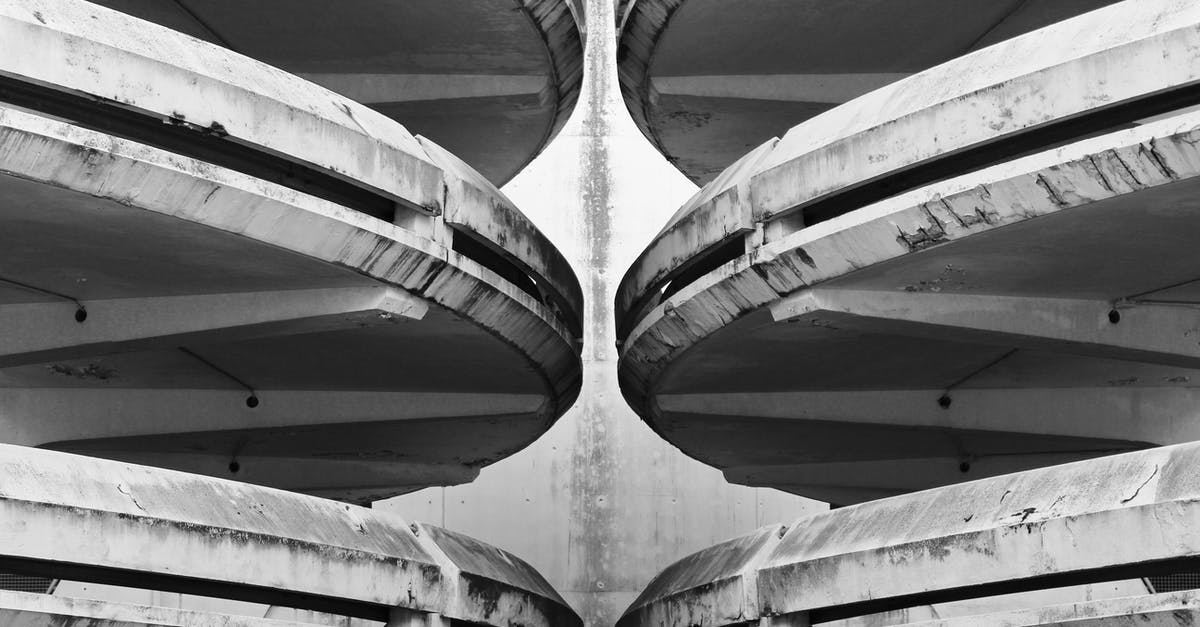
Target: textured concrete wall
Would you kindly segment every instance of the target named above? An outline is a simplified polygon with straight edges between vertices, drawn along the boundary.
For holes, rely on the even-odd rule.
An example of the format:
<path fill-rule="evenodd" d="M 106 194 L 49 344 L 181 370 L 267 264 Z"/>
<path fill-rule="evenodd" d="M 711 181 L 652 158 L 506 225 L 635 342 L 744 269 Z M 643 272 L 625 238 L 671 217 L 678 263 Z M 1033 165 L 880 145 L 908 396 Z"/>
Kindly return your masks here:
<path fill-rule="evenodd" d="M 586 301 L 583 391 L 577 404 L 553 429 L 525 451 L 486 469 L 472 485 L 426 490 L 375 505 L 399 511 L 410 520 L 426 521 L 468 534 L 518 554 L 535 566 L 574 606 L 588 625 L 610 626 L 656 572 L 687 553 L 767 524 L 796 518 L 825 506 L 773 490 L 727 485 L 719 471 L 693 461 L 657 437 L 627 406 L 617 387 L 612 305 L 617 282 L 638 254 L 696 188 L 657 154 L 632 123 L 617 90 L 611 0 L 587 1 L 589 31 L 584 93 L 573 119 L 546 152 L 505 188 L 506 192 L 571 261 L 582 283 Z"/>

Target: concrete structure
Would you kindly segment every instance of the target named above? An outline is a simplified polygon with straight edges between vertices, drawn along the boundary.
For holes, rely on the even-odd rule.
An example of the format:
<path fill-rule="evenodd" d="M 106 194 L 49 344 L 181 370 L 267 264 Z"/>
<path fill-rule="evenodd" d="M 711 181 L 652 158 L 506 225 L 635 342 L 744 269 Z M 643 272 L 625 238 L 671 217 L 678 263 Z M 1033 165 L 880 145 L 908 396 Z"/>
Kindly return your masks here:
<path fill-rule="evenodd" d="M 994 46 L 891 85 L 810 120 L 748 154 L 684 205 L 626 274 L 616 300 L 623 394 L 661 435 L 739 483 L 775 486 L 840 505 L 1115 451 L 1197 439 L 1193 296 L 1200 270 L 1191 243 L 1200 225 L 1194 214 L 1196 114 L 1169 113 L 1194 102 L 1200 32 L 1200 11 L 1189 1 L 1124 2 Z"/>
<path fill-rule="evenodd" d="M 720 472 L 688 457 L 654 434 L 623 401 L 618 387 L 612 302 L 619 279 L 674 209 L 696 189 L 660 156 L 633 125 L 619 95 L 615 68 L 612 0 L 590 0 L 588 22 L 587 77 L 577 114 L 547 151 L 503 189 L 561 250 L 576 270 L 587 297 L 584 320 L 584 386 L 577 403 L 540 440 L 518 453 L 484 469 L 472 484 L 419 491 L 375 506 L 472 535 L 521 555 L 550 580 L 589 625 L 610 626 L 664 564 L 710 544 L 778 520 L 788 520 L 826 509 L 824 504 L 772 490 L 727 484 Z"/>
<path fill-rule="evenodd" d="M 662 572 L 623 616 L 620 626 L 806 625 L 864 617 L 888 610 L 1113 580 L 1194 567 L 1200 549 L 1195 532 L 1200 519 L 1196 475 L 1200 445 L 1188 443 L 955 485 L 863 504 L 764 529 L 685 558 Z M 1055 625 L 1190 624 L 1195 614 L 1195 593 L 1105 599 L 1043 608 L 1015 608 L 1002 615 L 956 617 L 924 624 L 971 625 Z"/>
<path fill-rule="evenodd" d="M 322 611 L 397 625 L 440 625 L 460 621 L 475 625 L 524 625 L 545 627 L 579 625 L 579 619 L 541 576 L 520 559 L 470 538 L 436 527 L 408 524 L 398 517 L 318 498 L 183 473 L 6 445 L 0 447 L 0 530 L 5 538 L 0 560 L 6 569 L 70 578 L 184 592 Z M 30 625 L 105 619 L 112 625 L 164 624 L 267 625 L 279 623 L 142 607 L 9 594 L 0 596 L 0 616 L 32 616 Z"/>
<path fill-rule="evenodd" d="M 404 124 L 410 131 L 433 139 L 463 159 L 497 185 L 507 181 L 541 151 L 565 123 L 577 99 L 582 78 L 582 40 L 575 7 L 564 0 L 409 0 L 394 3 L 360 2 L 350 5 L 313 0 L 276 0 L 249 2 L 218 0 L 98 0 L 100 4 L 167 27 L 264 62 L 328 88 Z"/>
<path fill-rule="evenodd" d="M 757 0 L 732 5 L 721 0 L 620 0 L 618 56 L 623 96 L 639 128 L 671 162 L 696 183 L 706 184 L 747 151 L 792 126 L 902 78 L 1026 32 L 1111 4 L 1115 0 L 956 0 L 952 2 L 869 0 L 830 3 L 819 0 Z"/>
<path fill-rule="evenodd" d="M 488 181 L 445 150 L 374 111 L 267 65 L 166 29 L 79 0 L 33 0 L 0 6 L 2 99 L 17 107 L 0 111 L 0 304 L 5 333 L 0 358 L 0 417 L 6 442 L 69 450 L 227 477 L 363 503 L 421 487 L 470 481 L 482 467 L 534 441 L 573 402 L 580 385 L 581 291 L 569 266 L 553 246 Z"/>

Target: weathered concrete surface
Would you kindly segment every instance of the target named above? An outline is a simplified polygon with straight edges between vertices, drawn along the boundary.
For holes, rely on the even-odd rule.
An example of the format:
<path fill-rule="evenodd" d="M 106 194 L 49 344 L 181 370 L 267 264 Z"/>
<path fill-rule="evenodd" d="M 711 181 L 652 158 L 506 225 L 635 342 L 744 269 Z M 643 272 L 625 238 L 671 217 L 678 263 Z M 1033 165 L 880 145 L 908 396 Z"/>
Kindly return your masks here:
<path fill-rule="evenodd" d="M 764 613 L 818 612 L 868 601 L 884 606 L 900 607 L 910 595 L 996 584 L 1050 587 L 1053 575 L 1076 574 L 1093 581 L 1125 578 L 1102 571 L 1124 566 L 1150 567 L 1163 560 L 1194 557 L 1199 547 L 1195 533 L 1200 493 L 1196 482 L 1200 445 L 1186 444 L 1091 460 L 966 483 L 845 508 L 795 523 L 759 571 L 760 604 Z M 958 597 L 984 596 L 981 590 L 961 592 Z"/>
<path fill-rule="evenodd" d="M 1070 603 L 1082 604 L 1129 597 L 1144 597 L 1155 592 L 1145 579 L 1136 578 L 1028 591 L 904 608 L 823 623 L 827 627 L 881 627 L 887 625 L 901 625 L 946 619 L 965 620 L 969 617 L 986 614 L 1014 613 L 1031 608 L 1052 607 Z"/>
<path fill-rule="evenodd" d="M 396 516 L 318 498 L 183 473 L 0 444 L 0 527 L 6 540 L 0 559 L 5 568 L 41 572 L 47 576 L 113 583 L 317 610 L 383 621 L 398 608 L 491 625 L 578 625 L 578 618 L 536 571 L 514 556 L 474 540 L 433 527 L 409 525 Z"/>
<path fill-rule="evenodd" d="M 166 26 L 294 73 L 366 105 L 449 148 L 497 184 L 507 181 L 541 150 L 561 128 L 577 100 L 582 77 L 582 36 L 567 0 L 412 0 L 400 3 L 362 3 L 349 9 L 319 0 L 273 0 L 245 3 L 210 0 L 99 0 L 101 4 Z"/>
<path fill-rule="evenodd" d="M 1175 627 L 1194 625 L 1200 618 L 1200 595 L 1195 591 L 1179 592 L 1091 601 L 1010 612 L 985 614 L 908 624 L 914 627 L 949 627 L 963 625 L 979 627 Z"/>
<path fill-rule="evenodd" d="M 712 627 L 746 622 L 761 615 L 758 606 L 757 569 L 787 531 L 786 526 L 777 524 L 762 528 L 750 534 L 716 545 L 693 554 L 671 565 L 653 579 L 620 619 L 618 626 L 641 625 L 686 625 L 690 627 Z"/>
<path fill-rule="evenodd" d="M 6 591 L 0 591 L 0 621 L 7 627 L 298 627 L 311 624 L 305 623 L 160 607 L 70 598 L 66 597 Z"/>
<path fill-rule="evenodd" d="M 441 569 L 400 518 L 328 500 L 188 474 L 21 447 L 1 446 L 0 525 L 6 538 L 3 561 L 26 568 L 38 568 L 55 577 L 97 580 L 192 592 L 374 617 L 395 606 L 434 611 L 445 603 Z"/>
<path fill-rule="evenodd" d="M 1192 281 L 1200 274 L 1190 243 L 1197 229 L 1190 199 L 1199 169 L 1195 114 L 1185 114 L 1014 161 L 921 189 L 808 228 L 788 223 L 747 235 L 749 250 L 670 295 L 638 321 L 622 346 L 622 385 L 627 398 L 658 431 L 689 453 L 725 469 L 730 479 L 847 503 L 1145 445 L 1195 440 L 1195 369 L 1189 308 L 1172 305 L 1194 301 Z"/>
<path fill-rule="evenodd" d="M 730 485 L 718 471 L 687 457 L 652 433 L 621 398 L 617 385 L 612 306 L 617 280 L 667 218 L 696 189 L 659 156 L 630 121 L 617 92 L 613 44 L 611 0 L 590 0 L 588 69 L 585 93 L 576 116 L 556 141 L 534 164 L 503 189 L 556 244 L 577 270 L 588 298 L 585 310 L 584 388 L 578 403 L 541 438 L 526 449 L 487 468 L 469 485 L 425 490 L 379 504 L 412 519 L 434 522 L 515 552 L 535 566 L 571 602 L 589 626 L 610 627 L 662 566 L 698 549 L 776 521 L 824 509 L 824 505 L 773 490 Z"/>
<path fill-rule="evenodd" d="M 580 316 L 581 298 L 577 281 L 558 252 L 483 176 L 429 140 L 418 140 L 400 124 L 364 106 L 276 68 L 170 30 L 79 0 L 41 0 L 10 7 L 0 15 L 0 33 L 12 51 L 0 68 L 0 98 L 109 133 L 224 166 L 326 198 L 449 244 L 451 237 L 443 221 L 422 215 L 452 212 L 446 221 L 507 257 L 516 257 L 519 278 L 504 277 L 521 287 L 535 279 L 547 297 L 572 320 Z M 309 170 L 291 171 L 263 165 L 263 160 L 277 159 Z M 183 137 L 164 135 L 164 127 L 190 130 Z M 70 105 L 57 102 L 54 95 L 84 100 Z M 148 128 L 126 119 L 130 115 L 150 123 Z M 341 183 L 328 183 L 310 174 L 335 178 Z M 367 193 L 346 191 L 338 185 L 358 187 Z"/>
<path fill-rule="evenodd" d="M 738 595 L 722 596 L 727 563 L 748 564 L 759 559 L 745 554 L 754 537 L 747 536 L 691 556 L 664 571 L 622 621 L 624 625 L 684 626 L 741 624 L 768 617 L 783 617 L 785 624 L 819 623 L 931 603 L 977 598 L 1024 590 L 1042 590 L 1073 583 L 1117 580 L 1168 568 L 1183 568 L 1200 554 L 1195 528 L 1200 517 L 1200 483 L 1196 482 L 1200 445 L 1187 443 L 955 485 L 848 507 L 796 521 L 753 571 L 739 573 L 743 581 L 756 578 L 757 605 L 748 604 Z M 1192 597 L 1160 595 L 1133 599 L 1102 600 L 1041 610 L 1012 611 L 989 622 L 963 616 L 946 622 L 956 624 L 1072 624 L 1068 620 L 1158 612 L 1171 619 L 1170 607 L 1184 607 Z"/>
<path fill-rule="evenodd" d="M 423 523 L 416 533 L 434 546 L 443 569 L 444 581 L 449 591 L 447 606 L 439 612 L 446 617 L 481 624 L 511 625 L 525 627 L 577 627 L 582 625 L 579 617 L 537 570 L 516 556 L 459 533 Z"/>
<path fill-rule="evenodd" d="M 534 286 L 551 307 L 561 311 L 560 318 L 573 322 L 572 332 L 577 338 L 582 330 L 579 323 L 583 315 L 583 297 L 579 283 L 569 263 L 547 238 L 497 189 L 477 172 L 452 154 L 423 138 L 418 138 L 428 155 L 443 169 L 446 187 L 443 219 L 446 224 L 469 237 L 473 235 L 492 247 L 497 254 L 514 256 L 520 263 L 522 270 L 540 279 L 541 285 Z"/>
<path fill-rule="evenodd" d="M 5 49 L 0 75 L 23 84 L 38 85 L 91 99 L 95 109 L 118 108 L 137 112 L 167 124 L 181 125 L 196 131 L 197 143 L 205 134 L 314 167 L 413 209 L 435 213 L 441 212 L 439 171 L 424 155 L 419 143 L 404 127 L 374 111 L 291 74 L 193 38 L 81 0 L 38 0 L 6 5 L 0 19 Z"/>
<path fill-rule="evenodd" d="M 894 2 L 887 0 L 833 3 L 816 0 L 755 0 L 734 6 L 720 0 L 628 0 L 621 3 L 619 56 L 622 90 L 627 106 L 641 130 L 672 163 L 697 183 L 706 184 L 747 150 L 796 125 L 865 93 L 960 56 L 1026 32 L 1108 5 L 1114 0 L 962 0 L 951 3 Z M 1030 60 L 1043 58 L 1062 41 L 1040 47 Z"/>
<path fill-rule="evenodd" d="M 1126 125 L 1151 115 L 1182 105 L 1165 94 L 1189 91 L 1200 76 L 1191 60 L 1200 54 L 1200 7 L 1182 0 L 1153 0 L 1117 4 L 972 53 L 855 99 L 791 129 L 773 148 L 760 147 L 699 196 L 713 199 L 695 205 L 693 219 L 682 218 L 667 229 L 623 279 L 617 319 L 641 315 L 634 305 L 680 274 L 685 264 L 712 252 L 729 230 L 704 218 L 724 198 L 724 213 L 751 214 L 739 228 L 754 228 L 745 222 L 768 224 L 793 211 L 801 224 L 813 224 L 915 187 L 1074 138 Z M 659 242 L 672 247 L 670 255 L 653 253 Z M 1196 94 L 1172 96 L 1194 104 Z"/>
<path fill-rule="evenodd" d="M 15 110 L 0 111 L 0 184 L 3 260 L 0 315 L 22 333 L 4 341 L 0 419 L 8 442 L 61 448 L 215 474 L 357 501 L 371 500 L 422 487 L 470 480 L 479 467 L 521 448 L 545 430 L 573 401 L 579 386 L 578 295 L 552 248 L 509 208 L 493 213 L 519 230 L 521 248 L 511 268 L 543 269 L 556 280 L 540 279 L 531 294 L 453 249 L 451 228 L 441 217 L 401 228 L 317 198 L 220 167 Z M 479 237 L 504 240 L 496 227 Z"/>

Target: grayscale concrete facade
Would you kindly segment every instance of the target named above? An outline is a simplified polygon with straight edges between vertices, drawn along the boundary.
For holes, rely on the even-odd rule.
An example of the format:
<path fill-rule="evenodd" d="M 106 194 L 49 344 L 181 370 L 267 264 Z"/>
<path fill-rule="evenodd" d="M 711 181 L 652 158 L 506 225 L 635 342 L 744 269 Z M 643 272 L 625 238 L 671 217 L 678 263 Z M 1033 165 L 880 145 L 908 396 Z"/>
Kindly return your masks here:
<path fill-rule="evenodd" d="M 1173 625 L 1194 623 L 1200 588 L 1197 305 L 1200 153 L 1200 12 L 1190 0 L 746 0 L 261 0 L 8 0 L 0 3 L 0 597 L 0 625 L 29 626 L 647 627 L 963 625 Z"/>
<path fill-rule="evenodd" d="M 1119 3 L 1003 42 L 906 78 L 802 123 L 750 152 L 683 205 L 625 275 L 616 301 L 623 392 L 657 432 L 738 483 L 775 487 L 841 505 L 1097 455 L 1197 439 L 1192 300 L 1198 267 L 1189 251 L 1197 223 L 1186 199 L 1193 166 L 1196 34 L 1200 16 L 1189 2 Z M 1155 257 L 1153 272 L 1133 262 Z"/>

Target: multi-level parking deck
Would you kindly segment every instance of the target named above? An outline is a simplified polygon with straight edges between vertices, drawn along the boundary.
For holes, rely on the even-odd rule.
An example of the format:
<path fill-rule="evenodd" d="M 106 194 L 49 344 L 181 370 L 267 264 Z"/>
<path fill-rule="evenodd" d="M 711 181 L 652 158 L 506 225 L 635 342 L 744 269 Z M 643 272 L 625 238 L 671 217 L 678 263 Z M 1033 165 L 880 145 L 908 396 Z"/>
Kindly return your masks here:
<path fill-rule="evenodd" d="M 568 0 L 405 0 L 401 2 L 331 2 L 324 0 L 96 0 L 97 4 L 113 8 L 259 60 L 323 86 L 400 122 L 410 131 L 430 138 L 465 160 L 497 186 L 507 181 L 535 156 L 564 125 L 578 97 L 582 79 L 582 15 Z"/>
<path fill-rule="evenodd" d="M 842 504 L 1107 453 L 1200 438 L 1197 405 L 1200 259 L 1193 244 L 1200 233 L 1200 205 L 1196 201 L 1200 118 L 1186 110 L 1200 101 L 1200 10 L 1191 2 L 1159 0 L 1118 4 L 1018 37 L 900 81 L 805 122 L 750 153 L 698 193 L 670 222 L 625 275 L 616 301 L 622 387 L 628 400 L 655 430 L 689 454 L 721 468 L 734 482 L 771 486 Z"/>
<path fill-rule="evenodd" d="M 1188 443 L 966 483 L 866 503 L 763 529 L 695 553 L 668 567 L 651 582 L 618 623 L 619 627 L 809 626 L 916 625 L 935 627 L 1192 625 L 1198 615 L 1196 591 L 1155 593 L 1142 580 L 1195 567 L 1200 551 L 1196 530 L 1200 517 L 1196 475 L 1200 445 Z M 1089 585 L 1094 595 L 1078 603 L 1062 603 L 1062 598 L 1087 592 Z M 1106 593 L 1098 585 L 1109 581 Z"/>
<path fill-rule="evenodd" d="M 830 2 L 819 0 L 745 0 L 734 4 L 723 0 L 620 0 L 619 60 L 621 88 L 629 110 L 641 130 L 676 167 L 698 184 L 705 185 L 752 147 L 801 122 L 873 90 L 939 64 L 1012 37 L 1109 4 L 1116 0 L 976 0 L 932 1 L 857 0 L 853 2 Z"/>
<path fill-rule="evenodd" d="M 578 627 L 581 620 L 538 572 L 517 557 L 457 533 L 426 524 L 409 524 L 394 515 L 314 497 L 191 474 L 0 444 L 0 530 L 5 538 L 0 565 L 7 570 L 60 578 L 178 592 L 255 604 L 230 605 L 256 614 L 249 616 L 0 591 L 0 619 L 7 625 L 133 627 L 137 626 L 276 627 L 306 624 L 259 618 L 269 606 L 317 611 L 319 624 L 351 624 L 335 617 L 360 618 L 397 627 L 497 626 Z"/>
<path fill-rule="evenodd" d="M 5 441 L 128 460 L 360 502 L 423 487 L 471 481 L 481 467 L 527 445 L 571 405 L 579 388 L 581 291 L 565 259 L 487 179 L 442 148 L 375 110 L 261 62 L 157 25 L 79 0 L 29 0 L 0 6 L 0 327 L 0 421 Z"/>

